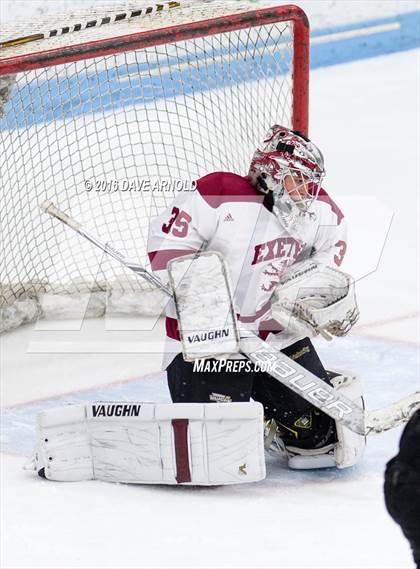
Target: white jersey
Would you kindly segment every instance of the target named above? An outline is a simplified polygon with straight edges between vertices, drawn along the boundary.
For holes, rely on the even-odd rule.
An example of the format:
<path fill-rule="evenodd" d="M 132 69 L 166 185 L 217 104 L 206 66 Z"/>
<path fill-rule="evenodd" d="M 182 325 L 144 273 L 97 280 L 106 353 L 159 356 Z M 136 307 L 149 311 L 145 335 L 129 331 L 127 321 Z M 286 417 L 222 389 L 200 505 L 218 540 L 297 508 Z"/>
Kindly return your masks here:
<path fill-rule="evenodd" d="M 306 215 L 297 235 L 289 232 L 273 212 L 266 198 L 252 186 L 247 178 L 231 173 L 217 172 L 198 179 L 196 191 L 180 194 L 165 211 L 151 222 L 149 233 L 148 252 L 152 269 L 163 281 L 167 283 L 166 266 L 171 259 L 203 250 L 217 251 L 222 254 L 228 267 L 238 320 L 241 326 L 256 331 L 264 339 L 273 341 L 277 335 L 282 333 L 281 327 L 270 316 L 270 298 L 282 274 L 286 268 L 297 260 L 308 256 L 325 264 L 340 266 L 346 250 L 346 225 L 341 212 L 325 191 L 321 190 L 311 207 L 311 215 Z M 165 365 L 181 350 L 174 303 L 170 300 L 166 309 L 166 332 L 170 340 Z"/>

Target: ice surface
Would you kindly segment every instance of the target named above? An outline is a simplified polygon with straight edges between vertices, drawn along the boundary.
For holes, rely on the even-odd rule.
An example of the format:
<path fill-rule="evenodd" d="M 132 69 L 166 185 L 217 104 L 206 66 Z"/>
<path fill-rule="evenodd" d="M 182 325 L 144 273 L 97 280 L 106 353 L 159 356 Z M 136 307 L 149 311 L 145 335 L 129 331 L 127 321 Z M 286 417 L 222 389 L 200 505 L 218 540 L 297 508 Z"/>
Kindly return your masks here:
<path fill-rule="evenodd" d="M 382 494 L 382 475 L 385 463 L 396 451 L 400 429 L 370 438 L 365 458 L 360 465 L 345 471 L 288 471 L 280 460 L 274 456 L 268 457 L 266 481 L 244 488 L 176 489 L 171 493 L 158 486 L 150 488 L 94 483 L 61 484 L 42 481 L 21 470 L 24 459 L 3 454 L 5 492 L 5 555 L 10 567 L 187 567 L 360 567 L 391 568 L 412 567 L 408 547 L 384 509 Z M 350 368 L 363 378 L 366 388 L 366 402 L 369 407 L 382 406 L 415 389 L 418 382 L 418 352 L 413 347 L 354 336 L 329 344 L 318 342 L 317 346 L 326 365 L 331 368 Z M 152 374 L 129 381 L 13 407 L 6 410 L 3 416 L 3 449 L 10 453 L 30 453 L 34 440 L 34 419 L 37 412 L 62 404 L 102 399 L 123 401 L 136 400 L 167 402 L 169 397 L 164 374 Z M 16 524 L 27 547 L 17 547 Z M 387 539 L 387 550 L 380 547 L 383 539 Z M 297 549 L 301 540 L 305 540 L 305 549 Z"/>

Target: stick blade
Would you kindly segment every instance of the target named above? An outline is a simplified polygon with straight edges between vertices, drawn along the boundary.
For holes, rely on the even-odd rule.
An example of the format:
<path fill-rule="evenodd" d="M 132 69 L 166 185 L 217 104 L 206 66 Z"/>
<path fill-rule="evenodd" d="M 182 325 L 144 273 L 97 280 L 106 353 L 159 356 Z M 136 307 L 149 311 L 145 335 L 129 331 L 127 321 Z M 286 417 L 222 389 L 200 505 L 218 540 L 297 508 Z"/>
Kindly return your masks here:
<path fill-rule="evenodd" d="M 373 433 L 380 433 L 394 428 L 402 424 L 407 422 L 417 409 L 420 408 L 420 392 L 418 391 L 390 405 L 378 410 L 366 411 L 365 422 L 365 427 L 366 435 Z"/>

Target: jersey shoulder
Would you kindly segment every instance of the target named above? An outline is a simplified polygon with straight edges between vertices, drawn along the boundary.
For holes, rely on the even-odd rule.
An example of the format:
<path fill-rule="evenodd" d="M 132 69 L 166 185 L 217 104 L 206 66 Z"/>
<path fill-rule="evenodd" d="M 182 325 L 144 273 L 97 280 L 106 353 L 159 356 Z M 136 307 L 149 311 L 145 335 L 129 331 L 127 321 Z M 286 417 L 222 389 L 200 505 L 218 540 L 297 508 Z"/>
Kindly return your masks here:
<path fill-rule="evenodd" d="M 336 203 L 331 197 L 325 190 L 326 189 L 321 188 L 315 200 L 315 206 L 324 219 L 332 220 L 330 221 L 336 225 L 340 225 L 344 219 L 344 214 Z"/>
<path fill-rule="evenodd" d="M 202 177 L 197 182 L 197 191 L 206 202 L 213 208 L 217 208 L 224 203 L 237 202 L 249 202 L 262 203 L 264 196 L 255 190 L 247 178 L 234 173 L 226 172 L 215 172 Z"/>

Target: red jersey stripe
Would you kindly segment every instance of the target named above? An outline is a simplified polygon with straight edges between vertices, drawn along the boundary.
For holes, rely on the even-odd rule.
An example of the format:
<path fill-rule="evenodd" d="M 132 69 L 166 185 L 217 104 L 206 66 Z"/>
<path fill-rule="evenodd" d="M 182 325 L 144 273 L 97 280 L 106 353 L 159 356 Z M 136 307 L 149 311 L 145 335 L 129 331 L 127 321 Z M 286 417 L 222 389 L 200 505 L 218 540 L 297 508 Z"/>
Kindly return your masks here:
<path fill-rule="evenodd" d="M 166 269 L 168 262 L 176 258 L 187 255 L 192 254 L 196 252 L 196 250 L 176 249 L 163 249 L 165 250 L 153 251 L 148 253 L 150 263 L 153 271 Z"/>

